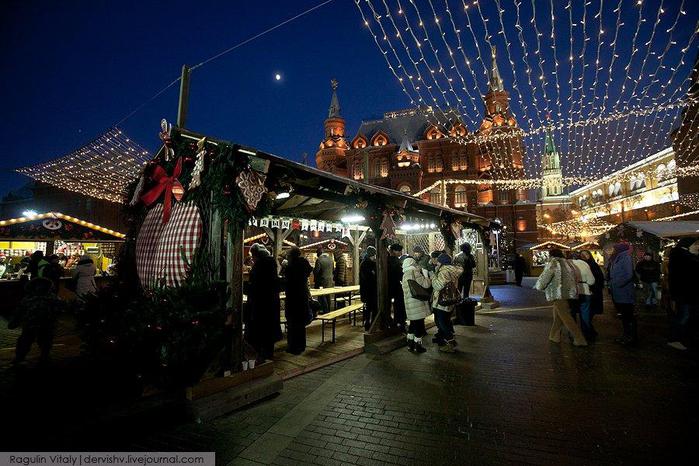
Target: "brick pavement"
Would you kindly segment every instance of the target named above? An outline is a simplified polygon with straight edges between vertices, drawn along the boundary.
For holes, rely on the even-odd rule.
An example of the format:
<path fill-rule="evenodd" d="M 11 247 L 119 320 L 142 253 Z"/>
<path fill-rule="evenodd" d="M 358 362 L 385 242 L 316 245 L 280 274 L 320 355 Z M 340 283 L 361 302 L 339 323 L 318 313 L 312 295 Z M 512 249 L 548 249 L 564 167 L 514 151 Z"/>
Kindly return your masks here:
<path fill-rule="evenodd" d="M 167 424 L 156 428 L 111 429 L 107 427 L 96 435 L 72 432 L 64 437 L 56 434 L 44 448 L 178 451 L 215 450 L 218 464 L 325 464 L 648 464 L 667 463 L 695 450 L 699 353 L 679 353 L 665 346 L 666 319 L 660 314 L 642 314 L 640 321 L 641 346 L 626 349 L 611 342 L 621 327 L 610 309 L 597 321 L 601 340 L 587 348 L 575 348 L 567 342 L 552 346 L 546 338 L 551 319 L 549 310 L 540 307 L 534 292 L 505 286 L 494 291 L 497 298 L 517 305 L 522 302 L 537 308 L 512 311 L 506 309 L 476 316 L 478 327 L 458 327 L 459 353 L 439 354 L 434 346 L 421 356 L 402 349 L 385 356 L 363 355 L 287 381 L 281 395 L 208 423 Z"/>

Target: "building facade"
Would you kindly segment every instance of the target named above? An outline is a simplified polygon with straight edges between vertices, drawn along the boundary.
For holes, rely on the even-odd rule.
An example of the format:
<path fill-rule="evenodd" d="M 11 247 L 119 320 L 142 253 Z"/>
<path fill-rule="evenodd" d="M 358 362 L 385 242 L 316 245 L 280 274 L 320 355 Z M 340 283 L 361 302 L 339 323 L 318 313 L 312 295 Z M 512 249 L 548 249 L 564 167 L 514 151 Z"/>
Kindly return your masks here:
<path fill-rule="evenodd" d="M 465 210 L 493 219 L 499 219 L 503 225 L 511 229 L 515 243 L 537 241 L 536 206 L 527 200 L 527 191 L 523 189 L 500 189 L 486 180 L 497 178 L 524 178 L 523 158 L 524 148 L 517 123 L 509 108 L 509 93 L 504 89 L 493 51 L 493 63 L 489 79 L 489 89 L 484 98 L 484 117 L 479 127 L 472 134 L 455 111 L 436 111 L 428 107 L 387 112 L 381 119 L 362 122 L 355 136 L 348 137 L 337 94 L 337 82 L 333 79 L 331 103 L 324 127 L 324 138 L 316 155 L 317 168 L 339 175 L 419 196 L 430 202 Z"/>

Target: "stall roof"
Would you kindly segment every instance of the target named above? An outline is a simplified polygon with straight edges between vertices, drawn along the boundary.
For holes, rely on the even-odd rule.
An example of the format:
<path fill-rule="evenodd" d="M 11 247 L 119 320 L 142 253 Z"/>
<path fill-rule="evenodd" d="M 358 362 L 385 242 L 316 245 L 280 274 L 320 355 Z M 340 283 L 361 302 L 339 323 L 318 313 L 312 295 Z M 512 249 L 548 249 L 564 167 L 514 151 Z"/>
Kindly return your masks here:
<path fill-rule="evenodd" d="M 371 185 L 336 175 L 249 147 L 207 137 L 207 142 L 215 144 L 221 143 L 235 146 L 244 153 L 258 157 L 269 162 L 268 175 L 283 180 L 292 186 L 293 190 L 289 198 L 275 203 L 271 214 L 275 215 L 293 217 L 312 217 L 321 220 L 338 220 L 348 209 L 349 199 L 355 199 L 364 194 L 377 195 L 389 204 L 403 204 L 406 216 L 426 216 L 439 218 L 444 213 L 451 214 L 466 226 L 477 227 L 486 227 L 491 223 L 486 218 L 466 212 L 430 203 L 418 198 L 390 189 Z M 184 137 L 199 140 L 206 136 L 179 128 L 172 128 Z"/>
<path fill-rule="evenodd" d="M 686 236 L 699 236 L 699 221 L 676 221 L 666 222 L 644 221 L 630 221 L 626 223 L 634 228 L 639 229 L 661 238 L 672 238 Z"/>
<path fill-rule="evenodd" d="M 558 248 L 563 250 L 567 250 L 571 249 L 570 247 L 564 244 L 556 242 L 557 241 L 545 241 L 545 242 L 534 245 L 530 247 L 531 250 L 548 249 Z"/>
<path fill-rule="evenodd" d="M 44 241 L 59 240 L 70 241 L 101 242 L 105 241 L 114 242 L 124 241 L 125 234 L 58 212 L 47 212 L 39 214 L 4 220 L 0 220 L 0 239 L 7 240 L 27 240 Z"/>

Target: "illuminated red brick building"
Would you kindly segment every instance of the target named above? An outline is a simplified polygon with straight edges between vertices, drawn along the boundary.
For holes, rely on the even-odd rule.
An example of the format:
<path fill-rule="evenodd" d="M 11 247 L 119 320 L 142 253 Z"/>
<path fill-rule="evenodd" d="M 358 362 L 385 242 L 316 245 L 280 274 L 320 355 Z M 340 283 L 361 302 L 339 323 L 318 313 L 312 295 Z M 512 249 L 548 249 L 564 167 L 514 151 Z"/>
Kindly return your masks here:
<path fill-rule="evenodd" d="M 325 122 L 325 136 L 316 155 L 316 163 L 319 168 L 329 172 L 408 193 L 420 193 L 424 200 L 466 210 L 493 219 L 497 218 L 513 232 L 517 245 L 537 241 L 536 204 L 527 201 L 527 190 L 499 189 L 494 185 L 473 183 L 459 184 L 459 180 L 485 180 L 491 178 L 522 178 L 524 173 L 522 162 L 524 149 L 521 138 L 515 134 L 518 126 L 509 108 L 509 93 L 504 90 L 493 52 L 493 65 L 490 75 L 488 92 L 484 97 L 485 115 L 479 128 L 472 135 L 456 113 L 436 111 L 429 108 L 411 109 L 385 113 L 382 119 L 362 122 L 355 136 L 351 140 L 346 137 L 345 121 L 340 112 L 336 81 L 331 82 L 333 91 L 328 116 Z"/>

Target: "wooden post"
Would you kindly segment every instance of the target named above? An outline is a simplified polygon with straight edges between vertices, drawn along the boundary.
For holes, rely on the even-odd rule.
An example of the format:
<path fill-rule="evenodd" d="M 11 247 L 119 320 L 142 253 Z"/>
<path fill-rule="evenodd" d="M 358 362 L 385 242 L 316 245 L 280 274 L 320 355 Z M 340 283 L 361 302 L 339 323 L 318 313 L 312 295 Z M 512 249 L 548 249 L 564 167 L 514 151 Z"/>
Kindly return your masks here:
<path fill-rule="evenodd" d="M 277 267 L 279 272 L 281 269 L 281 265 L 278 260 L 281 255 L 283 248 L 283 243 L 293 231 L 291 228 L 284 230 L 280 228 L 275 228 L 263 227 L 263 229 L 267 235 L 273 242 L 273 255 L 277 263 Z"/>
<path fill-rule="evenodd" d="M 191 68 L 187 65 L 183 65 L 180 83 L 180 90 L 178 107 L 177 126 L 181 128 L 185 127 L 188 109 L 189 95 Z"/>
<path fill-rule="evenodd" d="M 379 330 L 385 330 L 388 326 L 387 324 L 390 318 L 390 297 L 388 294 L 388 248 L 385 240 L 379 239 L 382 237 L 381 219 L 370 226 L 375 235 L 376 241 L 377 256 L 376 260 L 377 298 L 377 315 L 368 332 L 373 333 Z M 378 218 L 382 218 L 381 214 Z"/>
<path fill-rule="evenodd" d="M 227 323 L 230 327 L 232 331 L 230 365 L 234 370 L 238 370 L 243 358 L 243 335 L 242 331 L 243 323 L 242 315 L 243 305 L 243 256 L 244 246 L 243 241 L 244 231 L 244 227 L 236 222 L 228 224 L 226 256 L 226 278 L 229 288 L 229 297 L 227 305 L 229 312 Z"/>
<path fill-rule="evenodd" d="M 354 230 L 351 230 L 348 238 L 353 247 L 352 252 L 353 276 L 353 284 L 358 286 L 359 282 L 359 275 L 360 259 L 359 248 L 362 242 L 366 236 L 368 230 L 360 231 L 358 227 Z"/>

